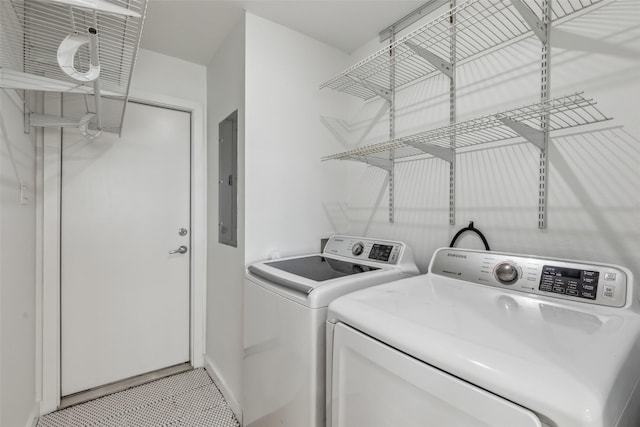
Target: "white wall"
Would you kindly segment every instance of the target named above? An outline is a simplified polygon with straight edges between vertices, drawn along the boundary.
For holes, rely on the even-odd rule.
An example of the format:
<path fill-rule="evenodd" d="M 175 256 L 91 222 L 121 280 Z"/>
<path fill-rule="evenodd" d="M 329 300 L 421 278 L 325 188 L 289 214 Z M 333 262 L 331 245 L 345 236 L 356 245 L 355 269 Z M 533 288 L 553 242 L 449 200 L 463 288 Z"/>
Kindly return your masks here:
<path fill-rule="evenodd" d="M 404 240 L 414 247 L 419 266 L 425 271 L 434 249 L 448 244 L 455 232 L 472 220 L 486 235 L 493 250 L 534 254 L 617 263 L 627 266 L 640 278 L 640 241 L 637 224 L 640 220 L 640 125 L 636 117 L 640 108 L 640 31 L 637 26 L 640 4 L 633 1 L 610 2 L 556 28 L 552 35 L 551 95 L 555 97 L 579 91 L 596 100 L 601 111 L 615 120 L 598 125 L 576 128 L 551 136 L 547 230 L 538 230 L 537 224 L 538 149 L 526 143 L 510 144 L 501 148 L 480 147 L 457 155 L 457 209 L 455 226 L 448 226 L 448 164 L 438 159 L 411 161 L 396 165 L 396 223 L 388 224 L 385 172 L 372 167 L 351 165 L 347 162 L 338 162 L 353 175 L 350 195 L 344 200 L 348 213 L 347 232 Z M 463 120 L 535 102 L 539 99 L 539 68 L 540 44 L 534 37 L 458 68 L 458 119 Z M 437 78 L 415 85 L 400 92 L 397 99 L 397 136 L 410 134 L 446 124 L 448 117 L 448 88 L 445 78 Z M 461 246 L 480 248 L 479 240 L 471 236 L 462 239 Z M 360 51 L 353 56 L 365 56 Z"/>
<path fill-rule="evenodd" d="M 331 110 L 330 106 L 339 107 L 339 98 L 329 99 L 322 96 L 318 85 L 347 65 L 347 56 L 335 49 L 294 31 L 248 13 L 246 41 L 246 138 L 245 167 L 246 197 L 246 262 L 264 259 L 275 252 L 282 256 L 319 251 L 320 238 L 332 235 L 336 227 L 327 213 L 336 207 L 333 203 L 337 194 L 343 195 L 346 174 L 335 163 L 320 163 L 321 156 L 341 148 L 320 121 L 320 116 Z"/>
<path fill-rule="evenodd" d="M 23 133 L 23 113 L 11 100 L 4 91 L 0 91 L 0 425 L 22 427 L 28 424 L 36 412 L 36 319 L 35 307 L 36 278 L 35 269 L 36 247 L 35 171 L 36 159 L 35 130 L 29 136 Z M 20 180 L 26 187 L 27 204 L 20 204 Z"/>
<path fill-rule="evenodd" d="M 322 202 L 324 197 L 331 200 L 340 189 L 345 174 L 333 174 L 334 166 L 320 163 L 320 155 L 339 146 L 331 140 L 329 131 L 318 120 L 320 113 L 338 105 L 335 100 L 324 100 L 319 95 L 318 85 L 327 74 L 335 74 L 348 63 L 346 55 L 308 37 L 253 15 L 246 14 L 245 21 L 225 42 L 208 67 L 208 122 L 209 126 L 208 179 L 208 205 L 209 247 L 207 302 L 207 361 L 234 410 L 238 413 L 242 390 L 243 325 L 243 284 L 245 263 L 264 258 L 276 250 L 282 255 L 318 250 L 320 237 L 331 234 L 335 228 L 331 223 Z M 238 181 L 238 248 L 232 248 L 217 243 L 218 206 L 217 202 L 218 146 L 218 123 L 239 108 Z"/>
<path fill-rule="evenodd" d="M 179 98 L 198 102 L 206 104 L 207 100 L 206 81 L 206 67 L 201 65 L 192 63 L 176 58 L 144 49 L 140 49 L 137 56 L 130 94 L 133 98 L 148 94 Z"/>
<path fill-rule="evenodd" d="M 227 38 L 207 68 L 208 115 L 207 186 L 208 257 L 207 268 L 207 296 L 206 363 L 235 413 L 239 415 L 241 398 L 243 337 L 242 285 L 244 273 L 245 234 L 244 229 L 244 153 L 245 91 L 244 87 L 245 63 L 245 26 L 243 20 Z M 238 109 L 238 141 L 237 248 L 218 243 L 218 124 Z"/>

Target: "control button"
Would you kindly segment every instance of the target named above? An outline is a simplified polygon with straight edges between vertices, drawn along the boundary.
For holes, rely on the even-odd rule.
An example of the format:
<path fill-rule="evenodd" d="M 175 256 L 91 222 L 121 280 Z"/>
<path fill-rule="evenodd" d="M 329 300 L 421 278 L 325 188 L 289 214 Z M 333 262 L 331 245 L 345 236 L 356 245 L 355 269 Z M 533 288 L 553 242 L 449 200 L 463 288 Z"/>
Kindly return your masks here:
<path fill-rule="evenodd" d="M 567 289 L 566 294 L 572 296 L 578 296 L 579 294 L 579 292 L 575 289 Z"/>
<path fill-rule="evenodd" d="M 594 286 L 590 285 L 583 285 L 583 289 L 588 291 L 592 291 L 594 290 Z"/>
<path fill-rule="evenodd" d="M 553 290 L 553 292 L 558 293 L 565 293 L 565 289 L 561 287 L 554 287 Z"/>
<path fill-rule="evenodd" d="M 610 273 L 604 273 L 604 280 L 611 281 L 615 281 L 616 277 L 616 273 L 612 273 L 608 272 Z"/>
<path fill-rule="evenodd" d="M 354 244 L 352 248 L 352 253 L 354 256 L 358 256 L 362 254 L 364 250 L 364 244 L 361 242 L 357 242 L 359 243 Z"/>
<path fill-rule="evenodd" d="M 582 291 L 581 296 L 584 298 L 592 299 L 596 299 L 596 296 L 594 292 L 590 292 Z"/>
<path fill-rule="evenodd" d="M 615 292 L 615 286 L 611 285 L 605 285 L 604 288 L 604 296 L 612 298 L 614 298 Z M 606 274 L 605 276 L 605 281 L 606 279 Z"/>
<path fill-rule="evenodd" d="M 552 287 L 552 286 L 544 284 L 541 284 L 540 286 L 540 290 L 551 292 L 553 288 Z"/>
<path fill-rule="evenodd" d="M 498 281 L 504 284 L 512 284 L 516 282 L 519 276 L 518 267 L 514 264 L 510 262 L 502 262 L 495 267 L 494 271 L 494 275 Z"/>

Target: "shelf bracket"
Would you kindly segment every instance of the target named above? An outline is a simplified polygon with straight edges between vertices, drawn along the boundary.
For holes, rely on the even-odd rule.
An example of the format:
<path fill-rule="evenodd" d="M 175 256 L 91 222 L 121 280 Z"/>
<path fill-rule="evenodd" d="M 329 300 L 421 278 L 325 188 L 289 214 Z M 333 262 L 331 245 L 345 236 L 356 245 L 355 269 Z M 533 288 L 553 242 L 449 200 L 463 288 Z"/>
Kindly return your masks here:
<path fill-rule="evenodd" d="M 545 136 L 543 131 L 534 128 L 522 123 L 506 118 L 502 118 L 498 117 L 499 121 L 525 139 L 529 142 L 537 146 L 541 150 L 545 150 Z"/>
<path fill-rule="evenodd" d="M 347 76 L 352 80 L 357 83 L 374 92 L 379 96 L 385 99 L 391 103 L 391 91 L 388 89 L 376 84 L 357 77 L 351 76 Z"/>
<path fill-rule="evenodd" d="M 353 160 L 366 163 L 367 164 L 384 170 L 391 173 L 393 168 L 393 161 L 389 159 L 367 156 L 349 156 L 344 159 Z"/>
<path fill-rule="evenodd" d="M 518 12 L 521 16 L 525 22 L 536 35 L 542 43 L 547 43 L 548 39 L 548 33 L 546 30 L 547 25 L 541 20 L 538 17 L 524 1 L 525 0 L 510 0 L 513 6 Z"/>
<path fill-rule="evenodd" d="M 449 163 L 453 163 L 455 154 L 453 149 L 449 148 L 441 147 L 430 144 L 425 144 L 413 142 L 409 142 L 403 141 L 403 143 L 407 145 L 417 149 L 425 153 L 432 155 Z"/>
<path fill-rule="evenodd" d="M 410 48 L 418 55 L 428 62 L 441 72 L 449 77 L 450 79 L 453 78 L 453 66 L 451 62 L 447 61 L 439 56 L 420 46 L 410 41 L 406 41 L 405 44 Z"/>

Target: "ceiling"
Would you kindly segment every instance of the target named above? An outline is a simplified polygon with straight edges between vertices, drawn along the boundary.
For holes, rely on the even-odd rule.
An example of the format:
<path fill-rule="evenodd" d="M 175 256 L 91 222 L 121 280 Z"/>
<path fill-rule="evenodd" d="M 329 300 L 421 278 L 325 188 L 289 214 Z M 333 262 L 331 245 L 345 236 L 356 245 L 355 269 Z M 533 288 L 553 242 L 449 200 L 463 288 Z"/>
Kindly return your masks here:
<path fill-rule="evenodd" d="M 251 1 L 237 0 L 148 0 L 148 7 L 140 47 L 207 66 L 226 37 L 241 20 L 245 9 L 251 13 L 285 26 L 332 46 L 347 53 L 351 53 L 356 49 L 377 36 L 379 32 L 424 4 L 426 0 L 257 0 Z"/>

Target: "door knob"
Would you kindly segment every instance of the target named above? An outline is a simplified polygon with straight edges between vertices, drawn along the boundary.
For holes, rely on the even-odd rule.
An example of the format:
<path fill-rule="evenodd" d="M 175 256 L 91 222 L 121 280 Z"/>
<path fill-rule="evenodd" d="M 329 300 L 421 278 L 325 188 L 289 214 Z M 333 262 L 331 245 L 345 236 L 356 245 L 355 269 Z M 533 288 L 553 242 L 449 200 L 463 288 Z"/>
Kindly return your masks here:
<path fill-rule="evenodd" d="M 170 251 L 169 254 L 177 254 L 175 253 L 183 254 L 187 253 L 188 249 L 187 246 L 183 245 L 181 245 L 175 250 Z"/>

